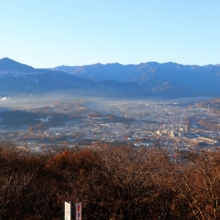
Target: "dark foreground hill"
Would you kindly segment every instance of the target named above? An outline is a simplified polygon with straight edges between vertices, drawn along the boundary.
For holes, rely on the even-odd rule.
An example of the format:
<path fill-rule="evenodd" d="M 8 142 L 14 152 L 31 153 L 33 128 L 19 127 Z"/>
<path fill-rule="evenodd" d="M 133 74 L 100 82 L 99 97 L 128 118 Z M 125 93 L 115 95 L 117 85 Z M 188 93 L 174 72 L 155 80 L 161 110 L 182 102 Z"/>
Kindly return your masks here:
<path fill-rule="evenodd" d="M 0 59 L 0 92 L 8 93 L 13 92 L 38 93 L 57 91 L 63 91 L 70 90 L 75 94 L 80 95 L 95 96 L 99 95 L 104 96 L 141 98 L 156 97 L 174 97 L 209 96 L 220 96 L 220 66 L 216 65 L 198 66 L 182 65 L 174 63 L 168 63 L 160 64 L 155 62 L 143 63 L 136 65 L 106 64 L 107 65 L 98 64 L 92 65 L 71 67 L 63 66 L 50 69 L 37 69 L 17 62 L 7 58 Z"/>

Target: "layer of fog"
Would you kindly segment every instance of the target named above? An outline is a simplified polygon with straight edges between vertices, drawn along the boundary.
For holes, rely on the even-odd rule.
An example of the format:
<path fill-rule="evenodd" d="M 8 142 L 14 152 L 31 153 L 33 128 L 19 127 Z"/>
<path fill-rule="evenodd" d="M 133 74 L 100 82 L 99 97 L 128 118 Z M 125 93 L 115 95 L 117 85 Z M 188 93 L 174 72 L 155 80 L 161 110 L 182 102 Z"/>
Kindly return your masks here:
<path fill-rule="evenodd" d="M 5 94 L 0 94 L 0 111 L 15 110 L 28 110 L 40 108 L 47 106 L 50 107 L 55 103 L 59 103 L 59 105 L 63 105 L 70 102 L 74 100 L 83 102 L 83 105 L 87 108 L 97 110 L 101 106 L 105 105 L 109 103 L 118 103 L 119 106 L 121 102 L 122 103 L 150 103 L 155 102 L 153 103 L 187 104 L 205 100 L 211 97 L 193 97 L 187 98 L 171 99 L 157 98 L 147 97 L 139 99 L 137 98 L 133 98 L 129 99 L 128 97 L 124 98 L 120 98 L 114 97 L 116 98 L 98 96 L 80 95 L 72 90 L 68 91 L 62 92 L 64 91 L 58 92 L 52 92 L 39 95 L 32 94 L 16 93 Z"/>

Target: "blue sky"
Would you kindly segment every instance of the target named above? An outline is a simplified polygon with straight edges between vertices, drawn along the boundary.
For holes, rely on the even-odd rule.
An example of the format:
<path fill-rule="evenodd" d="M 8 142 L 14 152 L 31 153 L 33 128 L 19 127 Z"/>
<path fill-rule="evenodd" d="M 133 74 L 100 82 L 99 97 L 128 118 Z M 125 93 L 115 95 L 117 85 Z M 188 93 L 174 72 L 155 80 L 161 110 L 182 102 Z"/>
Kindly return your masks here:
<path fill-rule="evenodd" d="M 0 58 L 8 57 L 22 63 L 30 65 L 37 68 L 44 68 L 53 67 L 61 65 L 81 65 L 97 63 L 112 63 L 116 62 L 124 64 L 132 63 L 136 64 L 141 62 L 156 61 L 162 63 L 171 61 L 184 64 L 194 64 L 203 65 L 220 63 L 220 0 L 214 0 L 112 0 L 39 0 L 35 1 L 25 0 L 8 0 L 6 1 L 0 0 Z"/>

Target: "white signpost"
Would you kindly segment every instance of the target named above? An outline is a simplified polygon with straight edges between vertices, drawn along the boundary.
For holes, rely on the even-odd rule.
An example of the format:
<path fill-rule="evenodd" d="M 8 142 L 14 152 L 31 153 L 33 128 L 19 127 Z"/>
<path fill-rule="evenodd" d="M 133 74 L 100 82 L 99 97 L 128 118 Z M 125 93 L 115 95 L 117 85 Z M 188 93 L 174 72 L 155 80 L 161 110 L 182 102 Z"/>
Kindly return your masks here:
<path fill-rule="evenodd" d="M 76 220 L 82 220 L 82 202 L 77 203 L 75 204 L 76 210 Z"/>
<path fill-rule="evenodd" d="M 65 220 L 71 220 L 71 204 L 67 202 L 65 202 Z"/>

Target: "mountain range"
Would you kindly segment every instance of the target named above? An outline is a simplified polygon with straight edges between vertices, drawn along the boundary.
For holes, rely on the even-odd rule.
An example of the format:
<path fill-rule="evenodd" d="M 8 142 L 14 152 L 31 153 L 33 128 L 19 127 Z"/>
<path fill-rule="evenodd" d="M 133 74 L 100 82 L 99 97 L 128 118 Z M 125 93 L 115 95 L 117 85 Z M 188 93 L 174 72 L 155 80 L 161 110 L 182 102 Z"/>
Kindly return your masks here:
<path fill-rule="evenodd" d="M 103 65 L 99 63 L 93 65 L 75 66 L 60 66 L 49 69 L 36 69 L 30 66 L 16 62 L 8 58 L 0 59 L 0 92 L 16 92 L 39 93 L 54 91 L 72 90 L 74 93 L 86 95 L 98 95 L 122 97 L 160 97 L 180 97 L 203 96 L 220 96 L 220 65 L 208 65 L 204 66 L 192 65 L 183 65 L 171 62 L 167 63 L 148 62 L 135 65 L 134 64 L 124 65 L 117 63 Z"/>

